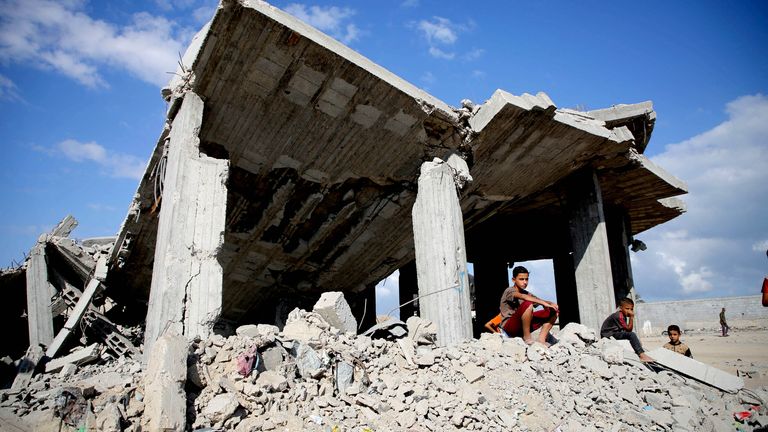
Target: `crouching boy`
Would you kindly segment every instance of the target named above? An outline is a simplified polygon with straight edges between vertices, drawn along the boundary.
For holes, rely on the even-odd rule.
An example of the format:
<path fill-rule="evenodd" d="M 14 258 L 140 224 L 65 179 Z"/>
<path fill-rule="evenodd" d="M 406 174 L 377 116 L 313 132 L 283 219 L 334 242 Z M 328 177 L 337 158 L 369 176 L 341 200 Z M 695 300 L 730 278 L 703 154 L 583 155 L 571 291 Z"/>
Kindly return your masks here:
<path fill-rule="evenodd" d="M 635 352 L 643 362 L 653 362 L 654 360 L 645 353 L 637 335 L 633 332 L 634 316 L 634 302 L 628 298 L 623 298 L 619 303 L 618 310 L 606 318 L 601 327 L 600 333 L 603 338 L 625 339 L 629 341 L 632 347 Z"/>

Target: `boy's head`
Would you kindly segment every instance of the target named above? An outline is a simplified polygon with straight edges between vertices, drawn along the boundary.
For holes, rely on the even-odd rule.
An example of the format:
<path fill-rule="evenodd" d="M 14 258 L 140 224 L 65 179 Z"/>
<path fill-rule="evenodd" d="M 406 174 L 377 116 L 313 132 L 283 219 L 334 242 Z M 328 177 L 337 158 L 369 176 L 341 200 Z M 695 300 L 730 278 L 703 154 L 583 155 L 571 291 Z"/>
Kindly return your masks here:
<path fill-rule="evenodd" d="M 619 301 L 619 307 L 620 311 L 626 316 L 629 315 L 633 315 L 634 307 L 634 301 L 629 298 L 624 298 Z"/>
<path fill-rule="evenodd" d="M 675 344 L 679 342 L 681 332 L 679 326 L 675 325 L 670 325 L 667 330 L 668 336 L 670 340 L 670 343 Z"/>
<path fill-rule="evenodd" d="M 517 266 L 513 268 L 513 282 L 515 286 L 519 289 L 526 289 L 528 285 L 529 281 L 529 271 L 525 267 L 521 266 Z"/>

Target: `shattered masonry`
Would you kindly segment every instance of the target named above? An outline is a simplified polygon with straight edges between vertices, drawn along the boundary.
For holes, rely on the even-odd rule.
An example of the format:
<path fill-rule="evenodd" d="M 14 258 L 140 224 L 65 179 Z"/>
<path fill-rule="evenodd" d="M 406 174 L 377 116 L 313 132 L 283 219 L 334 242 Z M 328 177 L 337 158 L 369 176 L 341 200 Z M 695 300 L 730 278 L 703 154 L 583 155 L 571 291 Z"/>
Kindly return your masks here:
<path fill-rule="evenodd" d="M 725 374 L 714 381 L 705 365 L 665 360 L 664 366 L 680 373 L 652 372 L 641 367 L 618 345 L 594 338 L 594 331 L 619 298 L 635 295 L 628 249 L 635 235 L 682 214 L 686 185 L 644 157 L 656 116 L 650 101 L 585 112 L 556 107 L 545 93 L 513 95 L 499 89 L 482 105 L 465 100 L 455 109 L 311 27 L 262 1 L 223 0 L 212 20 L 195 37 L 163 96 L 169 102 L 166 123 L 117 237 L 78 242 L 68 237 L 77 222 L 70 217 L 38 241 L 24 267 L 1 273 L 0 281 L 9 291 L 7 326 L 28 327 L 28 335 L 13 335 L 4 349 L 13 388 L 0 394 L 0 405 L 27 419 L 52 416 L 73 427 L 93 419 L 104 430 L 154 430 L 210 427 L 240 430 L 355 428 L 395 429 L 582 430 L 586 427 L 617 430 L 720 430 L 727 419 L 708 415 L 737 408 L 741 403 L 764 403 L 765 395 L 744 391 L 738 378 Z M 554 261 L 562 343 L 548 350 L 479 334 L 483 322 L 497 314 L 509 263 L 546 258 Z M 374 285 L 399 268 L 402 321 L 377 322 Z M 466 262 L 475 263 L 474 284 L 470 284 Z M 765 425 L 762 411 L 749 421 Z M 721 390 L 712 389 L 682 375 L 689 375 Z M 619 423 L 616 413 L 630 413 Z M 638 411 L 643 402 L 654 409 Z"/>

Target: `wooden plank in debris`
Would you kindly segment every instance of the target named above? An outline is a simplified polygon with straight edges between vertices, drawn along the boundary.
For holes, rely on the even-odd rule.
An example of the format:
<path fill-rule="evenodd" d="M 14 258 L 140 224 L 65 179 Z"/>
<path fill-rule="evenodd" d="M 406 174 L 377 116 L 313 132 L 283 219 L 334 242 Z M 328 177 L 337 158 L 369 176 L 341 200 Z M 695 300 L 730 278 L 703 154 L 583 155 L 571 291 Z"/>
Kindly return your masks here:
<path fill-rule="evenodd" d="M 91 303 L 94 296 L 99 290 L 100 286 L 100 282 L 95 278 L 90 281 L 79 300 L 73 309 L 66 322 L 46 351 L 46 356 L 53 358 L 71 333 L 77 326 Z"/>
<path fill-rule="evenodd" d="M 35 345 L 29 347 L 24 357 L 22 358 L 18 368 L 17 373 L 11 388 L 13 390 L 20 390 L 26 388 L 30 383 L 37 364 L 43 356 L 43 351 L 41 347 Z"/>
<path fill-rule="evenodd" d="M 45 373 L 55 372 L 61 369 L 65 365 L 69 363 L 77 365 L 85 364 L 94 361 L 100 357 L 100 344 L 96 343 L 74 352 L 66 356 L 51 360 L 45 365 Z"/>
<path fill-rule="evenodd" d="M 53 331 L 53 317 L 51 305 L 51 299 L 45 253 L 45 237 L 41 236 L 40 240 L 31 250 L 26 272 L 27 314 L 30 346 L 37 346 L 41 344 L 47 346 L 52 342 L 54 336 Z"/>
<path fill-rule="evenodd" d="M 657 363 L 668 368 L 722 390 L 728 392 L 736 392 L 745 386 L 743 379 L 693 359 L 664 348 L 658 348 L 653 350 L 646 352 Z"/>
<path fill-rule="evenodd" d="M 54 236 L 64 237 L 68 237 L 71 233 L 78 225 L 78 221 L 71 215 L 67 215 L 53 230 L 50 234 Z"/>

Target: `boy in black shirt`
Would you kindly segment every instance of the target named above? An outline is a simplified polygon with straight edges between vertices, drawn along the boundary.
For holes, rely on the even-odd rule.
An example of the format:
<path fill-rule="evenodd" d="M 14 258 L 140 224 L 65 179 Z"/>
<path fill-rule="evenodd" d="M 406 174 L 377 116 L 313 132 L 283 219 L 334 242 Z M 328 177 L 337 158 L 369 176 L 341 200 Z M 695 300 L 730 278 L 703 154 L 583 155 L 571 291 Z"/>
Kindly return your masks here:
<path fill-rule="evenodd" d="M 654 360 L 645 353 L 637 335 L 633 332 L 634 312 L 634 302 L 628 298 L 623 298 L 619 303 L 619 310 L 608 316 L 601 326 L 600 335 L 605 338 L 612 337 L 617 340 L 622 339 L 628 339 L 634 351 L 643 362 L 653 362 Z"/>

